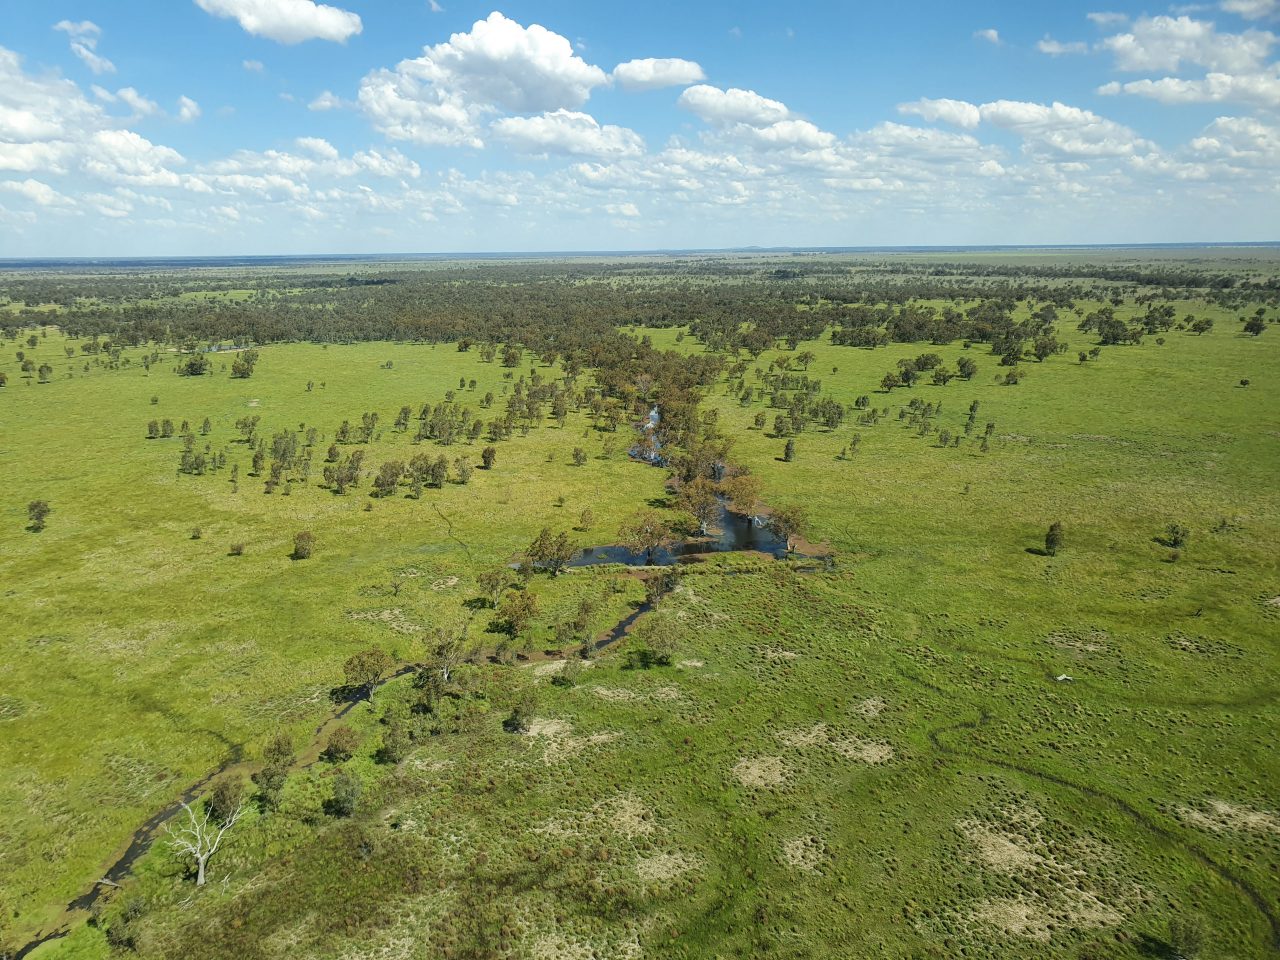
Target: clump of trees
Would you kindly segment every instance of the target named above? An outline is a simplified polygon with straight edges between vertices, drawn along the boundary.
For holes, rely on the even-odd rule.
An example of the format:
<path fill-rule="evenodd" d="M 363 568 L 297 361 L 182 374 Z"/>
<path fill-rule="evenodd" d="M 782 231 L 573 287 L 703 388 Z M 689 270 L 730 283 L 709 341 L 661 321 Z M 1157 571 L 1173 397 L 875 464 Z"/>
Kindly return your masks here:
<path fill-rule="evenodd" d="M 252 374 L 259 358 L 259 352 L 255 349 L 244 349 L 238 353 L 231 363 L 231 378 L 249 378 Z"/>

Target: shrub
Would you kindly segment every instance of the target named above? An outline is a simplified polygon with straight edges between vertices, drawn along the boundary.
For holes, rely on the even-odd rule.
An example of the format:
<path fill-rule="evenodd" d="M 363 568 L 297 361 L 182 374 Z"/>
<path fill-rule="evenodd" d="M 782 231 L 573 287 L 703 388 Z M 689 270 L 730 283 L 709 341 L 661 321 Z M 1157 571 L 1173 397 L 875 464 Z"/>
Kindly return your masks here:
<path fill-rule="evenodd" d="M 341 763 L 351 758 L 360 747 L 360 739 L 352 728 L 344 724 L 337 727 L 330 733 L 322 756 L 330 762 Z"/>
<path fill-rule="evenodd" d="M 311 557 L 314 549 L 315 541 L 314 535 L 309 531 L 299 531 L 294 538 L 294 547 L 291 557 L 295 560 L 303 560 Z"/>
<path fill-rule="evenodd" d="M 218 781 L 208 800 L 208 807 L 211 817 L 220 823 L 226 823 L 235 813 L 242 803 L 244 794 L 244 781 L 238 776 L 224 778 Z"/>
<path fill-rule="evenodd" d="M 359 776 L 352 771 L 343 769 L 333 777 L 333 794 L 327 805 L 327 810 L 333 817 L 348 817 L 355 813 L 362 790 L 363 785 Z"/>

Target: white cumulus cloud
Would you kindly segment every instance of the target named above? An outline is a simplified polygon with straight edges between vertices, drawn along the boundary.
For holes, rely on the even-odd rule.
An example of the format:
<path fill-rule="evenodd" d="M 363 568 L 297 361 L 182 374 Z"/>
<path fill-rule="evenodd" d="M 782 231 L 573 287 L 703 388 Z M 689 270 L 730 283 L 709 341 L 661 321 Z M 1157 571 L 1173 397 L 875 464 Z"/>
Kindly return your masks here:
<path fill-rule="evenodd" d="M 362 31 L 361 18 L 355 13 L 309 0 L 194 0 L 200 8 L 217 17 L 235 19 L 246 32 L 287 44 L 294 44 L 313 39 L 343 42 Z"/>
<path fill-rule="evenodd" d="M 966 129 L 973 129 L 979 125 L 981 117 L 978 107 L 969 102 L 945 98 L 935 99 L 923 98 L 916 101 L 899 105 L 897 109 L 902 114 L 919 116 L 929 122 L 942 122 Z"/>
<path fill-rule="evenodd" d="M 1238 102 L 1273 108 L 1280 107 L 1280 69 L 1274 67 L 1262 73 L 1240 75 L 1212 72 L 1198 80 L 1171 77 L 1133 81 L 1125 83 L 1111 82 L 1098 88 L 1099 93 L 1105 95 L 1127 94 L 1139 96 L 1169 104 Z"/>
<path fill-rule="evenodd" d="M 636 156 L 644 152 L 644 143 L 641 137 L 630 129 L 613 125 L 601 125 L 591 116 L 585 113 L 561 109 L 531 117 L 507 116 L 494 122 L 492 128 L 496 136 L 521 151 L 531 153 L 552 153 L 603 158 Z"/>
<path fill-rule="evenodd" d="M 1000 100 L 981 105 L 979 109 L 983 122 L 1018 133 L 1029 146 L 1046 148 L 1058 153 L 1077 156 L 1128 156 L 1151 147 L 1129 128 L 1087 110 L 1055 102 L 1049 105 L 1022 101 Z"/>
<path fill-rule="evenodd" d="M 752 91 L 736 88 L 725 90 L 709 85 L 701 84 L 690 87 L 683 91 L 677 102 L 679 106 L 692 112 L 706 122 L 713 125 L 723 125 L 738 123 L 761 126 L 789 119 L 791 115 L 787 107 L 779 101 L 766 98 Z"/>
<path fill-rule="evenodd" d="M 616 66 L 612 75 L 623 89 L 643 91 L 673 86 L 687 86 L 705 80 L 705 74 L 701 66 L 695 62 L 677 58 L 646 58 L 627 61 Z"/>
<path fill-rule="evenodd" d="M 1257 69 L 1268 54 L 1276 39 L 1270 32 L 1251 29 L 1239 34 L 1219 33 L 1213 23 L 1185 16 L 1173 17 L 1161 15 L 1140 18 L 1133 23 L 1129 31 L 1103 39 L 1100 46 L 1114 55 L 1117 69 L 1130 72 L 1154 70 L 1176 73 L 1187 63 L 1220 72 L 1247 72 Z"/>
<path fill-rule="evenodd" d="M 1238 15 L 1246 19 L 1260 19 L 1280 14 L 1280 0 L 1222 0 L 1221 7 L 1224 11 Z"/>
<path fill-rule="evenodd" d="M 526 114 L 579 108 L 594 88 L 609 82 L 606 73 L 575 54 L 570 40 L 535 23 L 527 28 L 495 11 L 488 18 L 475 22 L 469 32 L 453 34 L 448 41 L 425 48 L 422 57 L 400 62 L 393 70 L 381 69 L 368 74 L 360 84 L 359 104 L 376 128 L 389 137 L 426 144 L 481 146 L 480 117 L 501 111 Z"/>
<path fill-rule="evenodd" d="M 73 203 L 71 199 L 60 193 L 44 182 L 29 178 L 22 181 L 0 181 L 0 188 L 19 194 L 36 204 L 45 207 L 69 206 Z"/>

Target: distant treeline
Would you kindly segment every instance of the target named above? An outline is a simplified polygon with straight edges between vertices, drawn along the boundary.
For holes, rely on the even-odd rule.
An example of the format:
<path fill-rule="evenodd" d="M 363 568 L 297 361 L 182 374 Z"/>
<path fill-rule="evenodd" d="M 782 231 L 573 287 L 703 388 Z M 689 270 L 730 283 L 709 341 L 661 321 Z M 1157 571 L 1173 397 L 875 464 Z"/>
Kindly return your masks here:
<path fill-rule="evenodd" d="M 1067 312 L 1080 303 L 1201 299 L 1229 308 L 1280 299 L 1280 279 L 1258 282 L 1186 266 L 1019 266 L 952 263 L 800 261 L 793 264 L 693 258 L 674 261 L 597 263 L 565 261 L 507 264 L 459 264 L 425 270 L 393 266 L 359 272 L 273 271 L 175 271 L 146 274 L 15 274 L 0 284 L 0 294 L 27 307 L 52 303 L 62 307 L 56 317 L 27 308 L 4 316 L 5 332 L 53 320 L 73 337 L 101 337 L 116 344 L 226 342 L 262 344 L 285 341 L 344 342 L 382 340 L 516 343 L 541 355 L 596 351 L 614 341 L 618 326 L 689 327 L 712 349 L 744 348 L 757 353 L 777 342 L 812 339 L 831 327 L 848 331 L 880 326 L 891 341 L 991 339 L 991 327 L 1003 327 L 1019 302 L 1033 302 Z M 837 333 L 836 341 L 860 346 L 864 333 Z M 926 301 L 946 302 L 953 306 L 935 311 Z"/>

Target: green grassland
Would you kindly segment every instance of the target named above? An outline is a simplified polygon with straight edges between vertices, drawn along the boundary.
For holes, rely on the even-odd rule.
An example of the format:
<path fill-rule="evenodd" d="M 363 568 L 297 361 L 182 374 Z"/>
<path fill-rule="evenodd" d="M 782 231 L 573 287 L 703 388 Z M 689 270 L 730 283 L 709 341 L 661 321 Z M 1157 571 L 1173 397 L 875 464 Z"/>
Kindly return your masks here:
<path fill-rule="evenodd" d="M 835 549 L 835 569 L 733 554 L 694 564 L 632 637 L 586 664 L 574 683 L 552 684 L 559 660 L 466 667 L 449 710 L 470 711 L 393 764 L 375 762 L 386 716 L 408 714 L 412 684 L 396 680 L 347 715 L 363 746 L 347 764 L 314 763 L 292 776 L 280 811 L 246 819 L 198 893 L 158 845 L 101 918 L 34 954 L 99 958 L 127 949 L 145 957 L 1161 957 L 1170 917 L 1202 916 L 1208 957 L 1265 958 L 1278 949 L 1280 638 L 1280 338 L 1239 336 L 1236 319 L 1201 303 L 1177 304 L 1218 322 L 1204 337 L 1175 331 L 1077 363 L 1092 340 L 1061 323 L 1069 347 L 1006 387 L 985 347 L 897 345 L 871 350 L 804 342 L 826 397 L 890 409 L 877 424 L 806 429 L 790 463 L 761 402 L 743 408 L 722 382 L 704 401 L 734 444 L 730 457 L 762 478 L 766 503 L 804 506 L 811 540 Z M 266 346 L 252 379 L 176 377 L 166 363 L 113 370 L 66 359 L 56 332 L 31 354 L 57 368 L 52 383 L 28 385 L 5 352 L 10 385 L 0 392 L 0 574 L 5 590 L 7 683 L 0 697 L 0 892 L 14 943 L 49 926 L 145 819 L 242 747 L 249 759 L 275 728 L 304 738 L 329 713 L 343 658 L 373 642 L 412 662 L 435 626 L 464 622 L 480 570 L 510 560 L 543 525 L 569 530 L 585 506 L 596 516 L 579 543 L 609 542 L 623 516 L 663 493 L 663 472 L 627 461 L 621 433 L 611 458 L 582 414 L 499 444 L 496 469 L 414 499 L 335 495 L 312 482 L 287 496 L 262 494 L 233 422 L 258 413 L 264 434 L 305 423 L 330 437 L 339 421 L 377 410 L 383 424 L 365 465 L 415 452 L 389 425 L 402 403 L 416 407 L 473 378 L 463 403 L 503 389 L 502 368 L 444 345 Z M 532 581 L 545 606 L 532 648 L 551 644 L 546 625 L 585 596 L 600 597 L 597 630 L 631 610 L 640 586 L 614 569 L 595 568 Z M 208 418 L 242 475 L 178 476 L 179 440 L 145 440 L 147 420 Z M 974 380 L 880 392 L 883 373 L 924 351 L 979 362 Z M 365 786 L 356 816 L 337 820 L 323 811 L 339 768 L 357 771 Z M 625 655 L 661 635 L 676 646 L 672 665 L 639 670 Z M 912 397 L 941 406 L 926 437 L 896 417 Z M 501 721 L 532 691 L 537 705 L 527 734 L 505 733 Z M 39 496 L 54 506 L 47 530 L 26 532 L 25 505 Z M 638 329 L 661 347 L 704 349 L 674 329 Z M 293 533 L 307 528 L 319 538 L 312 560 L 289 560 Z M 1156 540 L 1173 521 L 1192 530 L 1179 558 Z M 1053 558 L 1039 551 L 1049 523 L 1062 522 L 1067 546 Z M 479 446 L 457 445 L 439 452 L 478 460 Z M 938 428 L 964 437 L 959 447 L 938 446 Z M 977 431 L 962 431 L 972 401 L 978 401 Z M 594 454 L 582 468 L 570 465 L 575 445 Z M 487 640 L 480 610 L 471 635 Z"/>
<path fill-rule="evenodd" d="M 370 500 L 368 483 L 342 498 L 318 487 L 322 446 L 313 483 L 289 496 L 262 494 L 262 481 L 248 477 L 250 451 L 236 441 L 235 420 L 259 414 L 264 435 L 308 422 L 330 438 L 341 421 L 379 410 L 384 426 L 367 456 L 372 470 L 385 459 L 407 460 L 418 449 L 389 426 L 401 404 L 438 403 L 463 375 L 478 386 L 459 395 L 474 407 L 487 390 L 502 398 L 502 369 L 450 348 L 383 344 L 354 347 L 282 346 L 267 349 L 252 380 L 177 377 L 169 364 L 109 371 L 64 359 L 61 338 L 51 337 L 32 355 L 58 368 L 54 382 L 29 386 L 13 372 L 0 400 L 4 407 L 1 581 L 5 584 L 6 635 L 5 736 L 0 742 L 0 804 L 14 813 L 4 822 L 3 894 L 19 912 L 18 928 L 46 921 L 85 884 L 148 815 L 220 762 L 236 744 L 254 744 L 280 724 L 302 733 L 328 709 L 327 691 L 341 681 L 341 660 L 374 640 L 411 661 L 436 626 L 454 627 L 469 613 L 456 600 L 475 596 L 474 573 L 509 559 L 546 524 L 568 529 L 589 504 L 607 543 L 623 514 L 663 490 L 661 472 L 636 469 L 625 457 L 626 438 L 616 435 L 612 459 L 600 459 L 602 442 L 579 415 L 500 444 L 494 471 L 477 470 L 468 484 L 427 491 L 420 502 L 400 497 Z M 148 420 L 169 417 L 198 426 L 207 415 L 214 426 L 208 440 L 231 451 L 227 470 L 201 477 L 177 474 L 180 439 L 146 440 Z M 50 501 L 54 512 L 42 534 L 26 532 L 25 505 L 35 497 Z M 309 562 L 290 561 L 293 535 L 313 530 L 319 546 Z M 479 462 L 481 443 L 421 448 Z M 595 455 L 580 469 L 570 462 L 575 445 Z M 240 465 L 239 492 L 231 492 L 230 464 Z M 394 597 L 390 583 L 398 573 L 408 581 Z M 235 542 L 246 544 L 243 557 L 227 555 Z M 372 616 L 386 616 L 399 630 L 382 627 Z"/>

